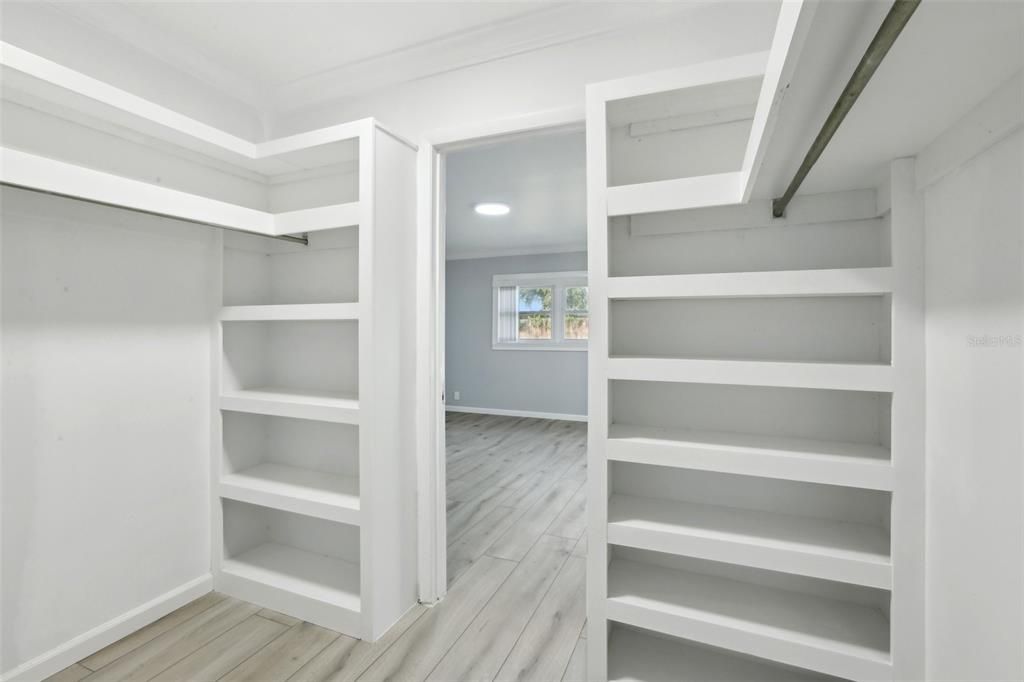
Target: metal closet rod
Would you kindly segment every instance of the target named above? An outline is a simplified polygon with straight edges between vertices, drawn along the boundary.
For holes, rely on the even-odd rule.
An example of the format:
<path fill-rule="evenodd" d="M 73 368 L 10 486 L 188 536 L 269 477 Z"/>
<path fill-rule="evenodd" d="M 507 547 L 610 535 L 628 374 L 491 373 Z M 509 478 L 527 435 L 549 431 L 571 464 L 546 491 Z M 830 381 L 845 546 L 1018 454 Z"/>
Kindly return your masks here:
<path fill-rule="evenodd" d="M 813 166 L 817 161 L 897 38 L 922 0 L 895 0 L 892 6 L 865 52 L 814 141 L 811 145 L 795 175 L 783 195 L 772 202 L 772 212 L 775 219 L 783 216 L 788 205 Z"/>
<path fill-rule="evenodd" d="M 106 202 L 58 192 L 50 191 L 3 181 L 0 181 L 0 186 L 16 188 L 42 194 L 61 197 L 95 205 L 109 207 L 141 214 L 171 219 L 214 228 L 305 245 L 308 245 L 308 238 L 304 236 L 282 235 L 273 235 L 197 220 L 185 218 L 178 216 Z"/>

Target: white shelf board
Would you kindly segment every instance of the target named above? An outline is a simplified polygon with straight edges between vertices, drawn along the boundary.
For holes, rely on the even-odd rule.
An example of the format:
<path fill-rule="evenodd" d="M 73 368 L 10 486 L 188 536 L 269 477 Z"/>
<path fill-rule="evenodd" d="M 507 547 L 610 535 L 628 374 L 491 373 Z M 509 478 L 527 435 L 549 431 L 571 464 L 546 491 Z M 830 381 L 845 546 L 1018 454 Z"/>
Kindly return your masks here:
<path fill-rule="evenodd" d="M 609 566 L 607 616 L 611 620 L 806 669 L 854 680 L 876 680 L 893 678 L 889 650 L 889 623 L 880 609 L 818 596 L 630 561 L 615 558 Z"/>
<path fill-rule="evenodd" d="M 806 388 L 892 392 L 893 374 L 891 365 L 863 363 L 786 362 L 763 361 L 615 356 L 607 360 L 607 377 L 612 380 L 633 380 Z"/>
<path fill-rule="evenodd" d="M 360 221 L 360 202 L 351 202 L 303 209 L 273 214 L 273 227 L 275 235 L 289 235 L 358 225 Z"/>
<path fill-rule="evenodd" d="M 742 173 L 737 171 L 724 173 L 608 187 L 606 191 L 607 213 L 609 217 L 734 204 L 740 203 L 742 196 Z"/>
<path fill-rule="evenodd" d="M 354 563 L 274 543 L 266 543 L 223 561 L 218 589 L 230 595 L 298 617 L 313 623 L 359 637 L 362 630 L 359 567 Z"/>
<path fill-rule="evenodd" d="M 355 225 L 359 223 L 360 203 L 354 202 L 318 207 L 275 214 L 116 175 L 13 149 L 0 147 L 0 181 L 18 187 L 140 211 L 167 217 L 272 236 L 317 231 Z"/>
<path fill-rule="evenodd" d="M 786 437 L 684 429 L 672 429 L 624 424 L 611 424 L 606 449 L 609 460 L 827 484 L 887 491 L 893 490 L 893 470 L 889 451 L 882 446 Z"/>
<path fill-rule="evenodd" d="M 353 396 L 335 392 L 313 391 L 301 391 L 283 388 L 266 387 L 255 389 L 226 391 L 221 395 L 220 408 L 224 410 L 342 423 L 359 424 L 359 400 Z"/>
<path fill-rule="evenodd" d="M 608 521 L 608 542 L 612 544 L 796 574 L 889 590 L 892 585 L 892 569 L 889 538 L 881 527 L 762 511 L 691 503 L 672 500 L 613 494 L 609 500 Z"/>
<path fill-rule="evenodd" d="M 224 475 L 220 483 L 219 489 L 221 497 L 358 526 L 360 505 L 358 478 L 333 474 L 274 463 L 263 463 L 241 471 Z"/>
<path fill-rule="evenodd" d="M 729 652 L 725 652 L 689 642 L 619 626 L 612 628 L 608 648 L 608 682 L 735 682 L 739 681 L 776 682 L 822 682 L 822 675 L 804 671 Z"/>
<path fill-rule="evenodd" d="M 892 267 L 869 268 L 722 273 L 656 276 L 609 277 L 607 284 L 608 297 L 612 299 L 757 297 L 845 296 L 888 294 L 892 292 Z"/>
<path fill-rule="evenodd" d="M 738 55 L 717 60 L 701 62 L 587 85 L 587 95 L 606 102 L 649 97 L 659 98 L 669 91 L 683 91 L 678 95 L 685 97 L 689 92 L 696 108 L 701 108 L 709 93 L 708 88 L 730 87 L 730 82 L 750 80 L 764 76 L 770 53 L 764 51 Z M 629 110 L 635 114 L 627 119 L 618 119 L 612 114 L 609 120 L 616 125 L 624 125 L 633 120 L 655 117 L 659 110 L 645 110 L 644 102 L 635 100 Z"/>
<path fill-rule="evenodd" d="M 358 137 L 376 123 L 369 119 L 358 120 L 267 141 L 250 141 L 224 131 L 8 43 L 0 42 L 0 58 L 5 86 L 11 97 L 27 96 L 40 105 L 58 110 L 65 116 L 95 118 L 112 123 L 133 133 L 136 138 L 141 135 L 190 150 L 249 171 L 271 176 L 289 172 L 316 168 L 358 158 Z"/>
<path fill-rule="evenodd" d="M 317 304 L 248 305 L 236 306 L 226 306 L 222 308 L 220 317 L 221 321 L 293 321 L 316 320 L 359 320 L 359 303 L 322 303 Z"/>

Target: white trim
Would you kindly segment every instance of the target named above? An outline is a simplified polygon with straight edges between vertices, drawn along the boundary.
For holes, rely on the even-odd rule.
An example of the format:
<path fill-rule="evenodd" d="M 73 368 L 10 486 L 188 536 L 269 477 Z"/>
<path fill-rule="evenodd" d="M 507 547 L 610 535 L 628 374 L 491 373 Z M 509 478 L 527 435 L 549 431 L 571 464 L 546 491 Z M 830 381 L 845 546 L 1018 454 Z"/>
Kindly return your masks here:
<path fill-rule="evenodd" d="M 43 81 L 54 86 L 96 101 L 185 135 L 202 142 L 250 159 L 258 158 L 259 154 L 256 144 L 228 133 L 99 80 L 86 75 L 6 42 L 0 42 L 0 64 Z"/>
<path fill-rule="evenodd" d="M 416 291 L 416 402 L 415 415 L 417 439 L 418 557 L 418 592 L 421 603 L 432 603 L 444 597 L 447 589 L 446 544 L 446 466 L 444 434 L 444 325 L 438 322 L 443 320 L 444 283 L 443 222 L 441 218 L 440 175 L 443 171 L 440 156 L 433 145 L 428 143 L 420 146 L 418 154 Z"/>
<path fill-rule="evenodd" d="M 493 249 L 474 251 L 465 251 L 453 253 L 449 252 L 445 255 L 446 260 L 473 260 L 531 255 L 552 254 L 586 252 L 586 243 L 577 244 L 564 244 L 547 246 L 525 247 L 511 247 L 507 249 Z"/>
<path fill-rule="evenodd" d="M 459 406 L 445 405 L 446 412 L 468 413 L 503 416 L 509 416 L 568 421 L 588 422 L 590 418 L 586 415 L 555 413 L 532 411 L 466 406 Z"/>
<path fill-rule="evenodd" d="M 336 142 L 357 139 L 364 131 L 365 122 L 371 119 L 362 119 L 268 140 L 255 142 L 241 138 L 187 116 L 6 42 L 0 41 L 0 65 L 40 80 L 46 83 L 108 106 L 191 139 L 195 143 L 201 143 L 250 161 L 259 160 Z M 379 129 L 416 151 L 417 145 L 374 121 Z"/>
<path fill-rule="evenodd" d="M 749 201 L 767 151 L 766 141 L 770 139 L 779 114 L 780 105 L 792 78 L 810 28 L 817 3 L 803 0 L 784 0 L 780 9 L 768 57 L 761 89 L 745 151 L 741 172 L 742 202 Z"/>
<path fill-rule="evenodd" d="M 717 174 L 680 178 L 627 185 L 611 186 L 605 191 L 608 217 L 691 209 L 741 203 L 743 172 L 735 171 Z"/>
<path fill-rule="evenodd" d="M 291 234 L 351 226 L 359 223 L 361 207 L 360 201 L 277 213 L 263 211 L 109 173 L 5 147 L 0 147 L 0 181 L 13 186 L 135 210 L 168 217 L 272 236 Z"/>
<path fill-rule="evenodd" d="M 926 570 L 926 471 L 925 422 L 926 378 L 925 355 L 925 250 L 926 228 L 923 194 L 914 187 L 917 175 L 914 158 L 892 160 L 889 170 L 891 193 L 891 256 L 894 275 L 891 311 L 891 352 L 893 391 L 891 413 L 891 458 L 894 469 L 894 488 L 892 496 L 890 523 L 891 560 L 893 568 L 890 614 L 890 631 L 894 680 L 924 679 L 926 675 L 926 621 L 927 601 L 925 592 Z"/>
<path fill-rule="evenodd" d="M 878 209 L 877 189 L 872 188 L 795 196 L 783 218 L 773 218 L 771 210 L 771 200 L 757 200 L 732 206 L 727 211 L 721 207 L 698 208 L 679 213 L 658 213 L 629 216 L 620 220 L 628 220 L 630 237 L 640 237 L 721 230 L 731 230 L 816 224 L 830 222 L 848 222 L 876 219 L 885 212 Z"/>
<path fill-rule="evenodd" d="M 4 673 L 0 678 L 0 682 L 24 682 L 46 678 L 87 657 L 211 591 L 212 587 L 212 575 L 206 574 L 181 585 L 78 636 Z"/>
<path fill-rule="evenodd" d="M 443 204 L 440 195 L 443 167 L 439 162 L 439 151 L 485 139 L 583 127 L 584 106 L 574 105 L 434 131 L 423 137 L 419 146 L 417 252 L 417 376 L 416 397 L 418 482 L 417 487 L 421 517 L 418 536 L 420 600 L 429 603 L 442 598 L 447 591 L 444 404 L 441 398 L 444 392 L 444 259 Z"/>
<path fill-rule="evenodd" d="M 547 351 L 562 352 L 567 351 L 584 352 L 588 350 L 587 342 L 582 340 L 574 342 L 564 340 L 560 342 L 549 340 L 533 340 L 529 341 L 509 342 L 492 342 L 492 350 L 511 351 Z"/>

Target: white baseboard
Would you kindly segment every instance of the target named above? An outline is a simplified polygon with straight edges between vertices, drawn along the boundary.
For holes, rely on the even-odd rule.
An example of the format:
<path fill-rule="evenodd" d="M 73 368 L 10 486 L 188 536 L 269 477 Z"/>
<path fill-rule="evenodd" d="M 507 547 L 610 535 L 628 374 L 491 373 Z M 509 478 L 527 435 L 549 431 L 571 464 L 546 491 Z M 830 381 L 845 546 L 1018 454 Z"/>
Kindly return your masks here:
<path fill-rule="evenodd" d="M 212 590 L 212 575 L 206 574 L 184 584 L 158 597 L 104 623 L 25 663 L 0 675 L 0 682 L 36 682 L 50 676 L 196 599 Z"/>
<path fill-rule="evenodd" d="M 534 418 L 556 420 L 577 421 L 584 422 L 588 421 L 588 415 L 539 412 L 518 410 L 465 406 L 446 405 L 445 410 L 449 412 L 471 413 L 482 414 Z"/>

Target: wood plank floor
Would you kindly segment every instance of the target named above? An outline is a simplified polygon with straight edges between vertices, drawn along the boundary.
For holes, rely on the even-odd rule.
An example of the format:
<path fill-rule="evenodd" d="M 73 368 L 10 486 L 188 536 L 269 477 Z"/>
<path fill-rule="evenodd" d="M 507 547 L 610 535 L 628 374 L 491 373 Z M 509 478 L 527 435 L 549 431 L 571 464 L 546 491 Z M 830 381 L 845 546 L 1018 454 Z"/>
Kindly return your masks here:
<path fill-rule="evenodd" d="M 251 681 L 259 682 L 296 681 L 390 680 L 575 682 L 584 679 L 585 467 L 586 427 L 584 423 L 453 413 L 447 418 L 448 553 L 449 593 L 434 607 L 417 606 L 380 640 L 370 644 L 215 592 L 204 596 L 49 678 L 51 682 L 158 680 L 162 682 Z"/>

